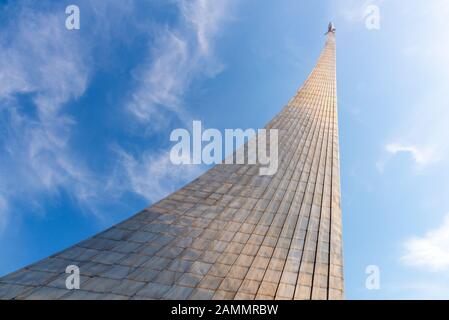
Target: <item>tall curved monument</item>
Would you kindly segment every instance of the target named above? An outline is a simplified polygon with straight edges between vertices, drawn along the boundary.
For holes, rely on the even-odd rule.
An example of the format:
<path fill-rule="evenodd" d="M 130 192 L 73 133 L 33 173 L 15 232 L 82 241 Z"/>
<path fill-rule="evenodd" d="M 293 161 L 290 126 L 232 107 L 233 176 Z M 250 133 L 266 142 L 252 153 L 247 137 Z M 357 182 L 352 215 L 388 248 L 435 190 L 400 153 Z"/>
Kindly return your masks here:
<path fill-rule="evenodd" d="M 326 43 L 315 67 L 301 88 L 279 114 L 267 124 L 266 129 L 278 129 L 279 166 L 277 172 L 270 176 L 259 176 L 259 165 L 241 164 L 219 164 L 184 187 L 127 220 L 107 230 L 50 257 L 8 275 L 0 279 L 0 298 L 5 299 L 340 299 L 344 297 L 340 195 L 338 123 L 337 109 L 335 29 L 329 24 Z M 76 285 L 77 268 L 79 268 L 79 290 Z"/>

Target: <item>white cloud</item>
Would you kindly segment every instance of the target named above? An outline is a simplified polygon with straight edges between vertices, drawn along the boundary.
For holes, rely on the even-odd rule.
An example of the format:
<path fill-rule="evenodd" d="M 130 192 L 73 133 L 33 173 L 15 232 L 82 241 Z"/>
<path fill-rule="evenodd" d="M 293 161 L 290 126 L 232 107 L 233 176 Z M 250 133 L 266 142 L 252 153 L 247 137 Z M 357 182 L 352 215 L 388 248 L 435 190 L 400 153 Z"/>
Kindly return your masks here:
<path fill-rule="evenodd" d="M 164 151 L 156 154 L 144 153 L 138 156 L 134 156 L 120 148 L 116 148 L 116 152 L 121 159 L 121 166 L 117 171 L 118 175 L 114 176 L 111 181 L 111 184 L 117 184 L 121 183 L 127 186 L 131 190 L 151 202 L 157 201 L 175 190 L 180 184 L 193 179 L 201 172 L 200 166 L 190 165 L 173 165 L 170 160 L 170 156 L 169 151 Z"/>
<path fill-rule="evenodd" d="M 449 14 L 449 2 L 445 0 L 437 0 L 424 3 L 418 0 L 411 0 L 404 3 L 399 1 L 359 0 L 333 0 L 334 10 L 342 19 L 342 23 L 360 27 L 364 26 L 364 9 L 371 4 L 379 5 L 382 21 L 377 40 L 371 39 L 373 46 L 380 45 L 385 48 L 390 48 L 391 54 L 388 59 L 397 59 L 398 74 L 405 74 L 402 82 L 397 84 L 398 88 L 403 88 L 400 83 L 405 83 L 407 87 L 396 96 L 390 96 L 385 92 L 386 101 L 391 100 L 392 105 L 397 111 L 398 117 L 395 123 L 394 129 L 384 128 L 389 136 L 388 141 L 408 143 L 397 144 L 399 148 L 391 148 L 392 153 L 407 152 L 411 154 L 418 166 L 423 166 L 439 161 L 449 163 L 449 147 L 447 119 L 449 115 L 449 105 L 447 101 L 447 88 L 449 84 L 449 44 L 447 40 L 447 18 Z M 381 172 L 387 160 L 382 159 L 377 162 L 377 166 Z M 368 36 L 368 30 L 362 31 Z M 398 97 L 398 101 L 392 100 Z"/>
<path fill-rule="evenodd" d="M 43 199 L 50 197 L 58 197 L 61 191 L 66 192 L 85 212 L 94 214 L 101 219 L 105 218 L 105 212 L 100 208 L 106 203 L 110 203 L 114 197 L 119 197 L 121 189 L 111 185 L 104 187 L 108 177 L 94 171 L 86 164 L 87 155 L 78 153 L 76 149 L 71 143 L 73 133 L 79 124 L 70 115 L 66 104 L 79 98 L 86 92 L 90 76 L 94 71 L 90 38 L 80 36 L 79 31 L 66 31 L 64 10 L 59 11 L 49 8 L 45 12 L 29 7 L 33 2 L 26 2 L 20 5 L 10 7 L 10 21 L 5 21 L 4 30 L 0 36 L 0 134 L 0 196 L 4 207 L 0 220 L 5 224 L 15 202 L 21 202 L 25 197 L 27 205 L 33 208 L 33 214 L 43 213 Z M 119 10 L 121 2 L 116 1 L 101 6 L 101 10 L 93 10 L 100 20 L 91 29 L 96 38 L 105 42 L 101 44 L 106 47 L 109 37 L 108 32 L 112 32 L 107 23 L 122 22 L 125 13 Z M 104 17 L 106 11 L 111 16 L 119 20 L 109 20 Z"/>
<path fill-rule="evenodd" d="M 78 97 L 85 91 L 88 75 L 84 61 L 82 45 L 77 37 L 68 36 L 61 24 L 64 20 L 54 14 L 48 14 L 34 13 L 30 10 L 25 10 L 17 21 L 17 25 L 8 29 L 8 39 L 5 34 L 1 40 L 2 48 L 1 52 L 0 79 L 1 86 L 0 97 L 4 98 L 17 93 L 36 93 L 34 100 L 42 117 L 48 117 L 57 112 L 61 104 L 72 98 Z"/>
<path fill-rule="evenodd" d="M 449 47 L 446 29 L 449 10 L 449 3 L 444 0 L 437 0 L 425 3 L 415 0 L 411 0 L 405 5 L 398 2 L 386 2 L 382 9 L 388 17 L 396 16 L 399 21 L 408 21 L 407 28 L 402 28 L 400 24 L 388 26 L 392 31 L 395 27 L 395 38 L 390 39 L 398 51 L 397 57 L 407 77 L 417 84 L 416 89 L 411 92 L 403 93 L 404 98 L 403 103 L 396 106 L 401 111 L 396 123 L 394 132 L 390 133 L 390 141 L 413 142 L 398 145 L 405 148 L 397 152 L 409 152 L 413 157 L 416 163 L 421 166 L 437 163 L 447 167 L 449 159 L 449 128 L 446 121 L 449 116 L 449 104 L 447 100 L 447 88 L 449 84 Z M 391 23 L 395 22 L 390 18 Z M 407 78 L 404 82 L 409 82 Z"/>
<path fill-rule="evenodd" d="M 405 252 L 401 259 L 402 262 L 407 265 L 419 267 L 433 271 L 445 271 L 449 270 L 449 213 L 444 218 L 443 223 L 438 227 L 427 232 L 424 236 L 418 237 L 413 237 L 407 240 L 404 244 Z"/>
<path fill-rule="evenodd" d="M 205 55 L 209 55 L 211 50 L 210 45 L 211 39 L 218 33 L 224 18 L 228 16 L 228 12 L 229 0 L 220 1 L 200 0 L 193 1 L 189 0 L 180 0 L 179 5 L 182 13 L 186 21 L 194 27 L 199 47 L 200 54 Z"/>
<path fill-rule="evenodd" d="M 102 205 L 119 199 L 125 192 L 133 192 L 151 201 L 155 201 L 173 190 L 173 186 L 192 178 L 200 172 L 198 168 L 175 167 L 170 163 L 166 151 L 158 152 L 142 149 L 132 154 L 127 150 L 119 148 L 115 150 L 116 159 L 112 158 L 118 170 L 105 174 L 96 172 L 85 163 L 86 155 L 79 154 L 71 143 L 72 136 L 78 124 L 69 114 L 66 105 L 84 94 L 95 69 L 90 38 L 81 38 L 77 32 L 69 32 L 64 28 L 65 11 L 57 12 L 50 10 L 43 13 L 24 5 L 11 6 L 11 19 L 6 22 L 0 37 L 0 150 L 3 154 L 0 158 L 0 226 L 5 225 L 15 201 L 27 200 L 27 204 L 39 208 L 45 196 L 58 196 L 61 191 L 66 192 L 83 208 L 103 219 Z M 151 26 L 151 47 L 147 60 L 134 71 L 136 86 L 126 107 L 148 127 L 162 127 L 166 120 L 175 116 L 185 121 L 189 116 L 182 101 L 184 93 L 195 78 L 202 76 L 213 76 L 223 68 L 216 60 L 213 50 L 214 39 L 219 33 L 223 22 L 227 16 L 228 0 L 218 3 L 200 0 L 196 1 L 177 0 L 179 12 L 179 20 L 173 28 Z M 92 5 L 95 23 L 92 27 L 96 39 L 101 42 L 101 48 L 108 48 L 111 33 L 126 41 L 125 33 L 113 23 L 129 22 L 129 17 L 133 10 L 138 10 L 136 2 L 127 2 L 125 14 L 118 12 L 123 5 L 122 1 L 115 1 L 110 5 Z M 151 24 L 137 22 L 130 26 L 140 31 Z M 22 97 L 32 102 L 23 105 Z M 119 22 L 112 19 L 111 15 L 119 18 Z"/>
<path fill-rule="evenodd" d="M 428 164 L 437 160 L 434 156 L 432 150 L 423 150 L 414 145 L 407 145 L 396 143 L 391 143 L 386 146 L 386 149 L 390 154 L 395 155 L 399 153 L 410 153 L 416 163 L 420 165 L 424 165 Z"/>
<path fill-rule="evenodd" d="M 179 113 L 183 110 L 180 105 L 180 97 L 184 91 L 189 77 L 188 71 L 189 65 L 189 57 L 187 51 L 187 42 L 169 30 L 164 30 L 158 39 L 156 48 L 153 53 L 155 59 L 150 65 L 141 67 L 135 72 L 135 76 L 139 84 L 132 94 L 132 98 L 127 107 L 137 118 L 145 122 L 152 120 L 152 124 L 157 127 L 162 120 L 162 111 L 170 111 L 175 113 Z"/>
<path fill-rule="evenodd" d="M 64 27 L 64 15 L 57 15 L 53 13 L 41 13 L 23 7 L 21 12 L 0 39 L 0 100 L 4 116 L 0 120 L 5 133 L 0 141 L 0 146 L 5 152 L 0 162 L 3 170 L 0 185 L 4 201 L 8 202 L 19 194 L 38 194 L 42 192 L 57 193 L 60 188 L 77 191 L 70 193 L 79 201 L 85 201 L 92 182 L 87 171 L 71 150 L 68 142 L 70 138 L 72 127 L 76 125 L 75 121 L 63 113 L 64 103 L 81 96 L 85 91 L 89 76 L 89 68 L 85 58 L 83 43 L 77 36 L 68 34 Z M 25 94 L 29 95 L 34 104 L 24 109 L 17 97 Z"/>
<path fill-rule="evenodd" d="M 355 24 L 363 23 L 363 21 L 367 15 L 366 9 L 371 5 L 375 5 L 380 7 L 384 1 L 382 0 L 367 0 L 363 1 L 357 0 L 338 0 L 334 1 L 334 5 L 335 9 L 332 11 L 335 12 L 348 23 Z"/>
<path fill-rule="evenodd" d="M 171 29 L 163 28 L 159 33 L 153 44 L 148 61 L 135 70 L 134 75 L 136 82 L 136 86 L 126 107 L 140 120 L 146 124 L 150 124 L 157 129 L 166 125 L 169 117 L 174 115 L 186 122 L 189 116 L 182 103 L 182 97 L 192 80 L 202 75 L 213 76 L 222 70 L 223 66 L 215 59 L 212 48 L 212 44 L 224 21 L 229 16 L 229 0 L 219 1 L 194 0 L 196 1 L 178 0 L 177 4 L 182 18 L 177 26 Z"/>

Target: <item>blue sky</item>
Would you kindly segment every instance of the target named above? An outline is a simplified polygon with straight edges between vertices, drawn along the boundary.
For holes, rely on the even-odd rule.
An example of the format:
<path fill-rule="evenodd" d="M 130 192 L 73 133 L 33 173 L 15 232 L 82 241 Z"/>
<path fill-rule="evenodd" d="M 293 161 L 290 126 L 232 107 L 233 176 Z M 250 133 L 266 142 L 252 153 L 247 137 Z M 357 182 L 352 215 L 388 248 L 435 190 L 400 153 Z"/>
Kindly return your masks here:
<path fill-rule="evenodd" d="M 340 0 L 329 1 L 265 0 L 191 0 L 25 1 L 0 1 L 0 275 L 8 273 L 75 243 L 132 215 L 200 174 L 206 167 L 177 167 L 170 165 L 168 154 L 170 146 L 169 135 L 174 128 L 189 127 L 193 120 L 200 120 L 209 128 L 260 128 L 281 109 L 307 77 L 321 50 L 328 21 L 333 20 L 337 28 L 337 55 L 346 297 L 351 299 L 432 298 L 449 298 L 449 204 L 449 154 L 448 125 L 449 45 L 445 28 L 449 7 L 445 0 L 378 1 Z M 81 29 L 70 31 L 65 28 L 65 6 L 77 4 L 81 11 Z M 367 290 L 365 268 L 374 264 L 380 268 L 380 290 Z M 375 4 L 380 10 L 380 28 L 372 31 L 366 27 L 365 8 Z"/>

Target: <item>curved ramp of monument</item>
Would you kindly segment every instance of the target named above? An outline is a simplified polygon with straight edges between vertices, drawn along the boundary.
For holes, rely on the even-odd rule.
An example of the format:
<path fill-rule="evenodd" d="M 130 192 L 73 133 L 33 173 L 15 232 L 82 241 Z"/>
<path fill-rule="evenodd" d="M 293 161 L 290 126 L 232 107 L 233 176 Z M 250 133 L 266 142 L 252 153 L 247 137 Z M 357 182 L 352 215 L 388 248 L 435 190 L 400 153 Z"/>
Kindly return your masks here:
<path fill-rule="evenodd" d="M 218 165 L 181 189 L 129 219 L 66 250 L 6 276 L 0 279 L 0 298 L 6 299 L 343 299 L 343 271 L 340 196 L 338 128 L 335 61 L 335 28 L 327 33 L 326 44 L 315 67 L 301 88 L 285 107 L 265 128 L 279 129 L 279 166 L 275 175 L 260 177 L 258 165 Z M 66 273 L 66 268 L 71 265 L 78 266 L 80 274 L 79 289 L 73 288 L 73 273 Z"/>

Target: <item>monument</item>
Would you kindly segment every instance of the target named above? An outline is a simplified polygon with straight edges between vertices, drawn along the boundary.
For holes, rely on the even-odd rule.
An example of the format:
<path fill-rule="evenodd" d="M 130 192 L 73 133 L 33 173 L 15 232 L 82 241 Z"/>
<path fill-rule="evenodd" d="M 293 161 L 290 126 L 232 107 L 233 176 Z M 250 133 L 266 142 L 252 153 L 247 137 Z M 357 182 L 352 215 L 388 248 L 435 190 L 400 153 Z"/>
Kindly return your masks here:
<path fill-rule="evenodd" d="M 279 168 L 274 175 L 259 175 L 258 164 L 223 164 L 217 165 L 184 187 L 139 213 L 107 230 L 54 255 L 8 275 L 0 279 L 0 298 L 5 299 L 340 299 L 344 298 L 339 163 L 339 144 L 337 106 L 335 28 L 329 23 L 326 43 L 315 67 L 303 85 L 278 115 L 267 124 L 266 129 L 278 129 Z"/>

